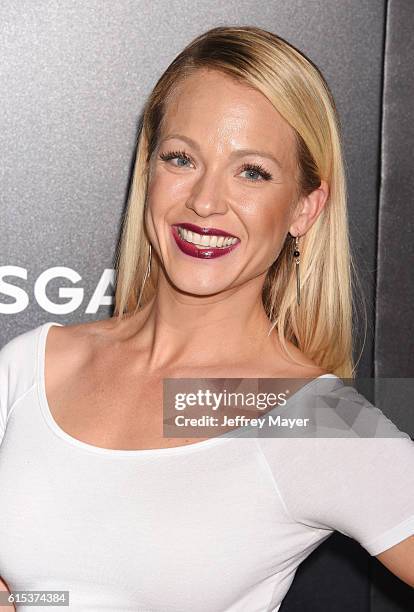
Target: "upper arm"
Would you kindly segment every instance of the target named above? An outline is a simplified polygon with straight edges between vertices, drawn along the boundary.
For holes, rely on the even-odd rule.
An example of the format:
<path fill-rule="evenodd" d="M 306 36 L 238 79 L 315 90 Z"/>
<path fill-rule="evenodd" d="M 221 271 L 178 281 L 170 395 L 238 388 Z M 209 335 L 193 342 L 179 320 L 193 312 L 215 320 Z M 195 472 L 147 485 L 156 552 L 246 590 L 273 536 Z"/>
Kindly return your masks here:
<path fill-rule="evenodd" d="M 9 393 L 8 384 L 8 345 L 4 345 L 0 350 L 0 444 L 1 444 L 5 431 L 6 427 L 8 412 L 8 391 Z"/>
<path fill-rule="evenodd" d="M 414 588 L 414 535 L 412 535 L 376 556 L 377 559 L 395 575 L 410 586 Z"/>

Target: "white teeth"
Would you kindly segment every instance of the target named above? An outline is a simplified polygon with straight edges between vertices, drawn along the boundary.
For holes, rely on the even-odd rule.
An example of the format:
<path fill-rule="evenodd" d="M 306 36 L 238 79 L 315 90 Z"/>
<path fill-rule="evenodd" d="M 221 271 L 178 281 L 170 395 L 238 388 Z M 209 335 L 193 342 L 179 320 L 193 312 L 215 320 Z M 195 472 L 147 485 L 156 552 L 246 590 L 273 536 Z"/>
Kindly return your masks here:
<path fill-rule="evenodd" d="M 182 228 L 178 225 L 178 231 L 181 238 L 198 246 L 207 247 L 227 247 L 231 245 L 236 243 L 239 239 L 235 238 L 213 235 L 201 235 L 191 231 Z"/>

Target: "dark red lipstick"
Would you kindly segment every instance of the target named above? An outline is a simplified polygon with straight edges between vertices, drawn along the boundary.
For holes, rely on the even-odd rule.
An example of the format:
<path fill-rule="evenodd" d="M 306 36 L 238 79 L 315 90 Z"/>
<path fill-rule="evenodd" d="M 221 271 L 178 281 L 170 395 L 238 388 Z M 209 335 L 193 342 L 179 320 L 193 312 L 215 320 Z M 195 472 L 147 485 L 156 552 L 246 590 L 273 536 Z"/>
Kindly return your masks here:
<path fill-rule="evenodd" d="M 237 237 L 222 230 L 215 228 L 202 228 L 190 223 L 184 223 L 180 224 L 175 224 L 171 226 L 173 236 L 176 243 L 180 250 L 186 254 L 196 258 L 209 259 L 220 257 L 234 250 L 239 245 L 240 241 Z M 222 236 L 232 238 L 236 238 L 237 242 L 228 246 L 223 247 L 203 246 L 199 247 L 183 238 L 179 232 L 178 227 L 194 232 L 200 235 L 211 235 Z"/>

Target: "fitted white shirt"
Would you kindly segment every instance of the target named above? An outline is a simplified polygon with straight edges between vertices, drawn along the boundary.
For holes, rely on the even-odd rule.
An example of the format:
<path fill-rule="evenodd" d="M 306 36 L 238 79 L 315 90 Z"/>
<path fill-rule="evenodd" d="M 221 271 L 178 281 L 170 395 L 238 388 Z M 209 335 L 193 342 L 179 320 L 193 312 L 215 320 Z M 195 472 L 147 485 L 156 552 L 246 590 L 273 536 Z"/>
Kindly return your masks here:
<path fill-rule="evenodd" d="M 83 611 L 196 612 L 277 612 L 300 563 L 336 530 L 356 540 L 373 556 L 414 534 L 414 441 L 369 403 L 385 438 L 293 438 L 220 436 L 181 447 L 143 450 L 119 450 L 96 447 L 70 436 L 55 423 L 47 402 L 44 379 L 44 356 L 46 336 L 52 321 L 12 338 L 0 351 L 0 575 L 12 590 L 69 590 L 69 610 Z M 308 383 L 289 399 L 291 410 L 305 402 L 310 390 L 322 378 L 331 385 L 324 397 L 343 410 L 355 410 L 362 396 L 334 375 L 325 375 Z M 18 605 L 17 610 L 32 610 L 30 606 Z"/>

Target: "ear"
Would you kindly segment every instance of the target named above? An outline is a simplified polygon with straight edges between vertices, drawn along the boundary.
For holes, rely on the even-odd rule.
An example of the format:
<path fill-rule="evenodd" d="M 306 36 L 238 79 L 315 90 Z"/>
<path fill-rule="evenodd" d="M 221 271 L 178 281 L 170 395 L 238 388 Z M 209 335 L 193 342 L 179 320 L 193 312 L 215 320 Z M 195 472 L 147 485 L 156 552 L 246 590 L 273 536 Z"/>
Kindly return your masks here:
<path fill-rule="evenodd" d="M 303 236 L 315 222 L 325 205 L 329 195 L 329 187 L 327 182 L 322 180 L 320 186 L 308 195 L 300 198 L 296 206 L 292 223 L 289 229 L 290 234 L 294 236 Z"/>

